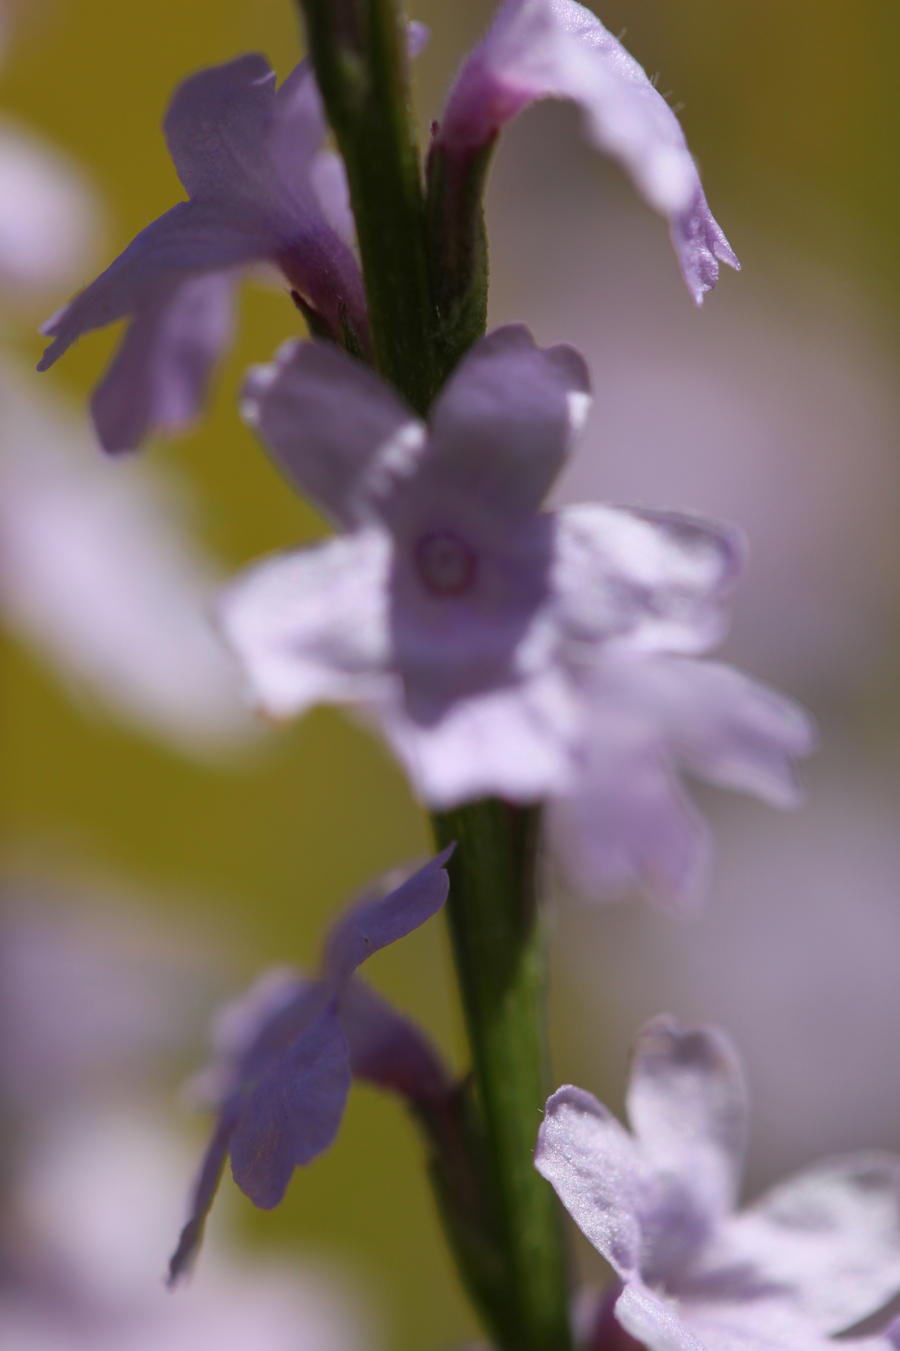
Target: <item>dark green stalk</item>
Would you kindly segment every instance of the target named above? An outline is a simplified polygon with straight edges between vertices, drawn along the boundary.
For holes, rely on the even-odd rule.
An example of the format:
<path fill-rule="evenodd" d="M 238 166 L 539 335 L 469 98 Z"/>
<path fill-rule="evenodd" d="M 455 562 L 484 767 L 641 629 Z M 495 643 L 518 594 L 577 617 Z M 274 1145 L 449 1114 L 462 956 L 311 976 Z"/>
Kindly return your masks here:
<path fill-rule="evenodd" d="M 500 1305 L 493 1311 L 503 1351 L 563 1351 L 571 1345 L 564 1250 L 554 1195 L 533 1169 L 532 1156 L 548 1085 L 545 1028 L 545 968 L 544 937 L 536 893 L 537 809 L 524 810 L 491 799 L 433 816 L 434 833 L 441 846 L 455 838 L 458 846 L 449 865 L 451 887 L 447 910 L 473 1059 L 473 1076 L 482 1118 L 501 1241 L 507 1264 Z"/>
<path fill-rule="evenodd" d="M 424 415 L 441 380 L 436 353 L 437 316 L 429 276 L 423 195 L 418 152 L 409 103 L 405 24 L 395 0 L 298 0 L 305 20 L 309 48 L 328 116 L 346 166 L 367 295 L 375 364 Z"/>

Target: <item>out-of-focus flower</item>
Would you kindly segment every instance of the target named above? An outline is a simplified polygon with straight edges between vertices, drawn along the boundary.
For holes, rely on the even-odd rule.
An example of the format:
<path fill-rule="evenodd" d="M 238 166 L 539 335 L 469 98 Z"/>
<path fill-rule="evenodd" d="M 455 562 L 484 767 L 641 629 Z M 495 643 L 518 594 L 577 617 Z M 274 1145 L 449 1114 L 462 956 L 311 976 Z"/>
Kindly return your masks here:
<path fill-rule="evenodd" d="M 257 262 L 273 263 L 335 337 L 348 330 L 364 345 L 367 331 L 362 280 L 353 252 L 331 221 L 348 219 L 333 156 L 321 149 L 326 129 L 311 66 L 304 61 L 276 91 L 276 76 L 262 55 L 248 55 L 190 77 L 177 90 L 165 119 L 166 140 L 188 197 L 144 229 L 103 274 L 44 326 L 52 340 L 38 368 L 47 370 L 81 334 L 127 317 L 131 326 L 93 397 L 93 417 L 102 446 L 112 452 L 133 448 L 151 431 L 179 429 L 193 419 L 203 398 L 213 366 L 228 338 L 231 325 L 231 298 L 236 270 Z"/>
<path fill-rule="evenodd" d="M 204 1078 L 206 1090 L 217 1104 L 218 1118 L 195 1185 L 188 1219 L 169 1267 L 172 1281 L 182 1275 L 195 1256 L 226 1159 L 230 1156 L 234 1180 L 256 1205 L 268 1209 L 280 1203 L 295 1168 L 308 1164 L 331 1144 L 339 1128 L 353 1074 L 417 1102 L 441 1099 L 451 1088 L 440 1060 L 423 1033 L 367 988 L 351 980 L 358 966 L 375 952 L 413 931 L 439 910 L 447 897 L 446 850 L 386 895 L 366 896 L 335 924 L 326 942 L 319 978 L 311 981 L 283 971 L 264 976 L 239 1003 L 226 1010 L 216 1036 L 216 1059 Z"/>
<path fill-rule="evenodd" d="M 583 110 L 588 137 L 600 149 L 619 160 L 647 202 L 667 220 L 684 279 L 696 304 L 717 282 L 720 261 L 738 269 L 739 262 L 710 211 L 695 166 L 676 115 L 635 60 L 588 9 L 570 0 L 505 0 L 484 40 L 468 55 L 453 85 L 434 142 L 434 151 L 443 154 L 461 171 L 490 145 L 506 122 L 538 99 L 551 98 L 572 100 Z"/>
<path fill-rule="evenodd" d="M 150 923 L 124 885 L 96 878 L 62 890 L 52 882 L 11 877 L 0 884 L 0 1025 L 4 1030 L 0 1051 L 0 1075 L 5 1110 L 19 1118 L 52 1118 L 67 1107 L 94 1102 L 114 1087 L 118 1092 L 146 1087 L 167 1056 L 193 1043 L 218 983 L 213 974 L 208 944 L 192 943 L 186 934 L 170 935 Z"/>
<path fill-rule="evenodd" d="M 615 1319 L 647 1351 L 827 1351 L 831 1337 L 871 1318 L 900 1290 L 900 1157 L 863 1153 L 826 1161 L 779 1185 L 740 1213 L 734 1213 L 746 1132 L 747 1101 L 739 1066 L 727 1038 L 709 1029 L 684 1033 L 671 1018 L 651 1021 L 637 1040 L 627 1101 L 633 1136 L 590 1094 L 568 1085 L 548 1100 L 535 1155 L 536 1168 L 549 1180 L 577 1224 L 614 1269 L 620 1282 L 613 1295 Z M 900 1320 L 876 1335 L 848 1339 L 845 1344 L 885 1351 L 900 1346 Z"/>
<path fill-rule="evenodd" d="M 809 748 L 809 724 L 792 704 L 724 667 L 698 664 L 694 656 L 719 639 L 726 597 L 740 570 L 740 544 L 734 532 L 692 517 L 585 505 L 550 514 L 538 511 L 588 407 L 588 376 L 581 358 L 571 348 L 536 349 L 526 329 L 509 326 L 485 339 L 466 357 L 436 403 L 429 432 L 374 375 L 330 347 L 297 344 L 250 378 L 246 413 L 286 473 L 348 532 L 313 550 L 262 563 L 226 595 L 221 610 L 223 629 L 243 661 L 259 704 L 275 717 L 299 713 L 319 700 L 352 704 L 376 720 L 424 799 L 440 808 L 491 793 L 519 802 L 556 798 L 576 881 L 595 890 L 637 875 L 652 892 L 689 902 L 696 893 L 701 833 L 677 786 L 678 765 L 783 804 L 795 796 L 791 761 Z M 615 841 L 597 823 L 610 810 L 621 827 Z"/>
<path fill-rule="evenodd" d="M 225 1351 L 358 1351 L 378 1343 L 351 1290 L 340 1283 L 334 1272 L 308 1260 L 267 1263 L 212 1247 L 201 1279 L 174 1297 L 153 1274 L 155 1255 L 163 1251 L 184 1152 L 145 1110 L 101 1107 L 95 1102 L 88 1111 L 60 1111 L 17 1169 L 11 1243 L 1 1254 L 4 1279 L 0 1288 L 0 1343 L 12 1351 L 194 1351 L 202 1345 Z"/>
<path fill-rule="evenodd" d="M 76 171 L 61 155 L 29 131 L 5 119 L 0 119 L 0 293 L 4 303 L 47 295 L 72 281 L 91 252 L 98 223 L 98 211 L 88 188 Z"/>
<path fill-rule="evenodd" d="M 208 601 L 220 580 L 213 563 L 191 545 L 185 503 L 162 476 L 141 465 L 122 466 L 120 472 L 96 461 L 96 452 L 66 418 L 35 396 L 26 378 L 5 363 L 0 368 L 0 613 L 4 621 L 67 675 L 97 691 L 109 707 L 182 749 L 205 754 L 250 737 L 253 723 L 242 706 L 230 662 L 207 618 Z"/>

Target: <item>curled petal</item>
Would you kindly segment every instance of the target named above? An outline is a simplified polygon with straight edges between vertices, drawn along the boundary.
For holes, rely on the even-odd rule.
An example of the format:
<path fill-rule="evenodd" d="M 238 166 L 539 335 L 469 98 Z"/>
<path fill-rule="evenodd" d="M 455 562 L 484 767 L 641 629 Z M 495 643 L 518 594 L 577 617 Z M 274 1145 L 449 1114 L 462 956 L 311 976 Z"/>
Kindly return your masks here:
<path fill-rule="evenodd" d="M 487 35 L 467 58 L 451 90 L 436 141 L 449 155 L 466 160 L 490 143 L 502 126 L 522 109 L 543 98 L 572 99 L 582 110 L 589 140 L 620 162 L 650 205 L 667 219 L 685 281 L 696 304 L 717 281 L 719 261 L 738 268 L 738 261 L 709 210 L 696 169 L 676 115 L 634 59 L 589 10 L 571 0 L 506 0 Z"/>
<path fill-rule="evenodd" d="M 547 1102 L 535 1152 L 535 1168 L 549 1182 L 580 1229 L 625 1281 L 638 1273 L 643 1242 L 639 1214 L 643 1178 L 639 1157 L 633 1141 L 623 1127 L 592 1095 L 571 1085 L 558 1089 Z"/>
<path fill-rule="evenodd" d="M 331 1144 L 340 1126 L 350 1085 L 350 1071 L 347 1043 L 333 1009 L 326 1007 L 296 1039 L 287 1051 L 259 1080 L 245 1098 L 230 1144 L 232 1173 L 238 1186 L 258 1207 L 269 1209 L 280 1203 L 295 1167 L 309 1163 Z"/>

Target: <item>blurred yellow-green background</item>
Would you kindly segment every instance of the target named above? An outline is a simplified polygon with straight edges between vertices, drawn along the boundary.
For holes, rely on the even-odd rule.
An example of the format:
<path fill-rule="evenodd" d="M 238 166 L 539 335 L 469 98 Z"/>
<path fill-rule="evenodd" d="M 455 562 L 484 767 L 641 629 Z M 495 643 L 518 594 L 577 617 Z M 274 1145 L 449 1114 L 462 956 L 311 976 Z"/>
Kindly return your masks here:
<path fill-rule="evenodd" d="M 758 549 L 730 650 L 753 670 L 814 707 L 825 746 L 809 775 L 810 803 L 802 823 L 740 801 L 715 807 L 723 842 L 710 916 L 688 933 L 636 902 L 602 911 L 559 900 L 553 999 L 559 1075 L 619 1096 L 633 1019 L 657 1011 L 655 985 L 677 1004 L 685 970 L 684 1015 L 729 1019 L 728 978 L 706 991 L 701 976 L 711 965 L 743 973 L 731 1030 L 753 1045 L 754 995 L 807 1037 L 756 1111 L 755 1176 L 815 1148 L 900 1141 L 900 1073 L 872 1041 L 900 1012 L 878 954 L 900 944 L 894 816 L 900 764 L 896 415 L 900 107 L 895 94 L 900 9 L 885 0 L 854 5 L 608 3 L 600 15 L 677 102 L 713 208 L 745 264 L 694 312 L 660 224 L 609 165 L 584 148 L 572 110 L 540 107 L 520 120 L 502 142 L 489 196 L 495 320 L 524 319 L 542 339 L 579 343 L 593 364 L 598 404 L 568 492 L 720 512 L 747 526 Z M 204 1132 L 176 1100 L 180 1078 L 202 1053 L 202 1024 L 213 1003 L 269 963 L 312 962 L 330 915 L 371 875 L 427 849 L 426 824 L 397 770 L 372 738 L 329 710 L 222 756 L 187 755 L 109 713 L 96 693 L 73 691 L 35 651 L 11 635 L 4 646 L 3 731 L 5 869 L 18 882 L 98 895 L 198 959 L 186 1037 L 152 1073 L 157 1106 L 197 1143 Z M 302 53 L 290 0 L 157 0 L 153 7 L 96 0 L 30 0 L 13 9 L 0 89 L 2 111 L 62 149 L 88 176 L 104 215 L 84 282 L 181 194 L 159 128 L 172 87 L 192 70 L 256 48 L 284 75 Z M 372 1344 L 401 1350 L 458 1344 L 475 1331 L 441 1243 L 411 1128 L 395 1104 L 358 1090 L 335 1149 L 295 1180 L 284 1206 L 264 1216 L 235 1195 L 227 1222 L 256 1250 L 324 1254 L 346 1271 L 372 1309 Z M 217 381 L 210 411 L 193 433 L 143 454 L 187 487 L 196 539 L 230 570 L 263 553 L 317 537 L 325 528 L 282 482 L 235 413 L 240 373 L 300 328 L 297 314 L 278 289 L 248 286 L 241 293 L 238 341 Z M 373 963 L 372 978 L 459 1057 L 459 1027 L 442 930 L 434 924 Z M 425 0 L 413 11 L 433 32 L 416 72 L 416 105 L 424 131 L 462 54 L 490 19 L 491 4 Z M 810 1087 L 823 1138 L 794 1123 L 814 1049 L 839 1073 L 846 1060 L 840 1031 L 872 1049 L 866 1062 L 879 1094 L 838 1120 L 820 1083 Z M 82 407 L 117 338 L 111 331 L 85 339 L 41 383 L 38 395 Z M 2 315 L 3 351 L 30 366 L 43 348 L 35 327 L 49 309 L 19 301 Z M 766 1084 L 764 1045 L 751 1053 L 751 1082 Z M 859 950 L 843 987 L 839 981 L 849 933 Z M 824 911 L 819 869 L 841 882 Z M 147 1251 L 149 1280 L 155 1280 L 167 1253 Z M 756 911 L 755 941 L 739 927 Z"/>

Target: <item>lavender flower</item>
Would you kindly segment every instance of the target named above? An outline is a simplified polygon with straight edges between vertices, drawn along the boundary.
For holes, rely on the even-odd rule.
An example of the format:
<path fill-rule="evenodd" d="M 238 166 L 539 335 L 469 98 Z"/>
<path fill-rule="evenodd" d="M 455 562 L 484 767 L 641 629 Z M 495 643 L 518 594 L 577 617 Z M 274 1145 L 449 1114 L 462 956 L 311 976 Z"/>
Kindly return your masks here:
<path fill-rule="evenodd" d="M 93 399 L 93 414 L 101 444 L 110 452 L 131 449 L 153 431 L 179 428 L 193 420 L 231 326 L 231 298 L 236 271 L 260 260 L 277 266 L 290 285 L 334 335 L 349 329 L 361 344 L 366 342 L 365 303 L 357 261 L 338 228 L 346 229 L 348 214 L 334 157 L 320 151 L 326 128 L 311 67 L 303 61 L 276 92 L 274 73 L 261 55 L 248 55 L 191 76 L 177 89 L 163 125 L 169 148 L 188 197 L 143 230 L 105 272 L 46 324 L 43 331 L 53 338 L 38 368 L 47 370 L 80 335 L 126 317 L 132 322 Z"/>
<path fill-rule="evenodd" d="M 701 833 L 676 784 L 677 765 L 783 804 L 795 796 L 791 760 L 809 748 L 809 725 L 794 705 L 728 669 L 695 660 L 722 633 L 725 598 L 739 572 L 741 547 L 735 532 L 695 518 L 593 505 L 542 514 L 538 507 L 561 467 L 589 404 L 587 371 L 572 348 L 537 349 L 526 329 L 508 326 L 481 341 L 463 361 L 435 404 L 429 430 L 371 373 L 330 346 L 289 345 L 274 365 L 250 376 L 245 412 L 289 477 L 346 531 L 317 549 L 264 561 L 227 592 L 221 607 L 222 629 L 244 663 L 256 700 L 271 716 L 290 717 L 321 701 L 350 704 L 378 725 L 425 800 L 439 809 L 491 793 L 519 803 L 555 798 L 578 880 L 592 890 L 636 875 L 652 890 L 689 902 L 694 897 Z"/>
<path fill-rule="evenodd" d="M 28 300 L 73 283 L 91 252 L 90 243 L 97 229 L 99 212 L 88 185 L 70 162 L 30 131 L 2 117 L 0 121 L 0 293 L 5 304 L 12 300 Z M 60 231 L 59 220 L 66 220 L 66 230 Z"/>
<path fill-rule="evenodd" d="M 285 971 L 270 972 L 222 1016 L 216 1040 L 216 1059 L 203 1077 L 205 1089 L 218 1105 L 218 1119 L 195 1184 L 190 1215 L 170 1264 L 170 1279 L 177 1280 L 194 1260 L 227 1156 L 236 1182 L 257 1206 L 270 1209 L 281 1201 L 295 1167 L 308 1164 L 332 1143 L 340 1124 L 352 1074 L 415 1101 L 439 1100 L 450 1088 L 440 1060 L 423 1033 L 370 990 L 351 979 L 365 958 L 417 928 L 443 906 L 449 885 L 444 865 L 452 850 L 448 848 L 388 894 L 367 895 L 336 924 L 327 939 L 319 979 L 307 980 Z"/>
<path fill-rule="evenodd" d="M 580 1228 L 614 1268 L 619 1280 L 613 1296 L 615 1320 L 649 1351 L 825 1351 L 832 1336 L 870 1318 L 900 1289 L 900 1157 L 864 1153 L 824 1162 L 775 1188 L 742 1212 L 733 1214 L 746 1130 L 747 1100 L 739 1066 L 727 1038 L 711 1030 L 684 1032 L 669 1018 L 648 1023 L 636 1045 L 628 1097 L 633 1137 L 588 1092 L 567 1085 L 549 1099 L 535 1154 L 536 1168 L 548 1179 Z M 900 1346 L 900 1321 L 877 1335 L 851 1338 L 847 1345 L 881 1351 Z M 596 1341 L 598 1347 L 620 1344 L 612 1337 Z"/>
<path fill-rule="evenodd" d="M 97 463 L 92 444 L 64 413 L 37 397 L 31 385 L 38 380 L 0 360 L 0 620 L 46 658 L 77 691 L 92 690 L 107 708 L 182 751 L 212 757 L 255 739 L 253 721 L 242 704 L 233 670 L 209 623 L 206 610 L 221 576 L 213 561 L 190 543 L 190 505 L 171 480 L 151 465 L 130 466 L 124 477 Z"/>
<path fill-rule="evenodd" d="M 489 146 L 505 123 L 526 107 L 543 97 L 572 100 L 581 108 L 590 141 L 622 164 L 646 201 L 666 219 L 685 281 L 696 304 L 717 282 L 720 261 L 739 269 L 739 262 L 710 211 L 677 117 L 634 59 L 589 10 L 571 0 L 505 0 L 484 40 L 469 54 L 456 78 L 434 141 L 434 149 L 462 169 Z"/>

